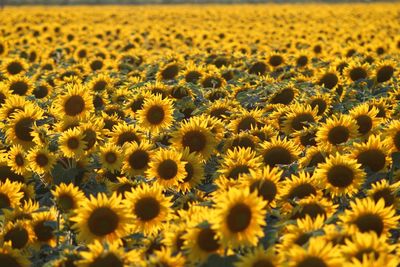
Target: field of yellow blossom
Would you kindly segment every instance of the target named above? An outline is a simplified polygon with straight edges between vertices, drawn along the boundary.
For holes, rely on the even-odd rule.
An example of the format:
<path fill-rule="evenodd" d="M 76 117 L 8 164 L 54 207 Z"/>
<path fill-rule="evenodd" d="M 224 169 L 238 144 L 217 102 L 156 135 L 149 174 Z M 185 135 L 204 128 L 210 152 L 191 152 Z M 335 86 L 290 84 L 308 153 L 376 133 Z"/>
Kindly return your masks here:
<path fill-rule="evenodd" d="M 121 267 L 125 266 L 176 267 L 186 266 L 237 267 L 397 267 L 400 263 L 400 193 L 400 4 L 384 4 L 201 5 L 149 6 L 8 7 L 0 11 L 0 267 L 55 266 Z"/>

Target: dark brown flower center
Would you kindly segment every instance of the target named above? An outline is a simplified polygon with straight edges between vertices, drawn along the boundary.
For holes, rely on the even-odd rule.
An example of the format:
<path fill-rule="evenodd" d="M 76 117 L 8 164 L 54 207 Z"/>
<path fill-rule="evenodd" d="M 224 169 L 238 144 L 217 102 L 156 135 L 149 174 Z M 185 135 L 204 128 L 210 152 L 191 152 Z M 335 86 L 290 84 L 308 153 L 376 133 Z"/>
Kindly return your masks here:
<path fill-rule="evenodd" d="M 282 165 L 286 165 L 291 163 L 292 161 L 292 156 L 290 152 L 286 149 L 282 147 L 273 147 L 271 148 L 265 152 L 264 157 L 264 163 L 269 166 L 273 167 L 279 164 Z"/>
<path fill-rule="evenodd" d="M 197 237 L 197 242 L 200 249 L 206 252 L 207 252 L 211 253 L 216 251 L 221 247 L 216 239 L 216 232 L 213 230 L 209 228 L 204 228 L 206 229 L 201 229 Z"/>
<path fill-rule="evenodd" d="M 91 267 L 110 267 L 108 266 L 117 267 L 122 267 L 125 265 L 124 264 L 120 258 L 111 252 L 110 252 L 105 255 L 101 255 L 95 258 L 88 266 Z"/>
<path fill-rule="evenodd" d="M 275 199 L 277 192 L 277 188 L 275 183 L 269 180 L 258 180 L 254 182 L 253 182 L 250 187 L 250 191 L 253 192 L 256 190 L 257 190 L 258 194 L 258 196 L 260 196 L 265 200 L 269 202 L 273 201 Z"/>
<path fill-rule="evenodd" d="M 252 217 L 252 213 L 250 207 L 247 205 L 243 203 L 239 203 L 237 204 L 231 208 L 227 216 L 226 221 L 228 228 L 231 232 L 236 233 L 241 232 L 247 229 L 251 222 Z"/>
<path fill-rule="evenodd" d="M 31 134 L 32 130 L 31 128 L 34 122 L 35 121 L 31 118 L 22 118 L 15 124 L 14 128 L 16 137 L 21 140 L 23 141 L 30 142 L 34 139 L 33 138 Z"/>
<path fill-rule="evenodd" d="M 384 229 L 384 225 L 382 220 L 379 215 L 370 213 L 367 213 L 360 215 L 355 219 L 354 224 L 358 227 L 359 231 L 363 233 L 365 232 L 374 231 L 378 236 L 381 235 Z"/>
<path fill-rule="evenodd" d="M 182 139 L 182 144 L 184 147 L 188 147 L 191 153 L 194 152 L 200 152 L 206 147 L 207 141 L 206 137 L 202 132 L 193 130 L 186 133 L 184 135 Z"/>
<path fill-rule="evenodd" d="M 112 233 L 118 228 L 119 222 L 119 217 L 117 213 L 110 208 L 106 207 L 99 207 L 94 210 L 93 211 L 89 217 L 88 222 L 88 227 L 91 233 L 92 233 L 97 236 L 104 236 L 108 234 Z"/>
<path fill-rule="evenodd" d="M 296 266 L 297 267 L 328 267 L 328 265 L 320 258 L 312 256 L 307 256 L 306 258 L 299 262 Z"/>
<path fill-rule="evenodd" d="M 140 170 L 146 168 L 148 165 L 150 159 L 149 155 L 146 151 L 140 150 L 136 150 L 138 151 L 134 151 L 129 157 L 128 159 L 130 167 L 136 170 Z"/>
<path fill-rule="evenodd" d="M 335 187 L 343 188 L 347 187 L 352 184 L 354 177 L 354 173 L 349 167 L 342 165 L 335 165 L 328 171 L 327 176 L 328 182 Z"/>
<path fill-rule="evenodd" d="M 289 199 L 293 199 L 296 198 L 301 199 L 307 197 L 311 195 L 315 195 L 316 193 L 316 189 L 311 184 L 307 183 L 303 183 L 303 184 L 298 185 L 290 190 L 290 192 L 288 196 Z"/>
<path fill-rule="evenodd" d="M 85 103 L 83 98 L 79 95 L 71 95 L 66 101 L 64 105 L 64 109 L 66 114 L 69 116 L 76 116 L 80 114 L 84 111 L 85 107 Z"/>
<path fill-rule="evenodd" d="M 148 111 L 146 115 L 146 118 L 149 123 L 155 125 L 162 123 L 165 117 L 165 113 L 163 108 L 160 106 L 152 106 Z"/>
<path fill-rule="evenodd" d="M 14 228 L 9 230 L 4 236 L 4 242 L 11 241 L 12 245 L 12 247 L 16 249 L 20 249 L 24 247 L 27 243 L 29 239 L 29 236 L 27 230 L 22 227 L 16 227 Z"/>
<path fill-rule="evenodd" d="M 176 162 L 174 160 L 170 159 L 166 159 L 160 163 L 157 169 L 157 172 L 161 179 L 169 180 L 174 178 L 178 173 L 178 166 Z"/>
<path fill-rule="evenodd" d="M 350 133 L 348 129 L 344 126 L 336 126 L 331 129 L 328 134 L 328 140 L 331 144 L 336 145 L 346 142 L 349 138 L 350 137 Z"/>
<path fill-rule="evenodd" d="M 357 157 L 358 162 L 364 167 L 368 167 L 371 171 L 376 172 L 381 170 L 385 167 L 386 161 L 386 157 L 384 153 L 380 150 L 376 149 L 372 149 L 361 152 Z"/>
<path fill-rule="evenodd" d="M 139 200 L 135 203 L 134 212 L 137 217 L 142 221 L 148 221 L 152 220 L 157 217 L 160 213 L 161 209 L 161 207 L 159 203 L 155 198 L 151 197 L 144 197 Z"/>
<path fill-rule="evenodd" d="M 36 223 L 33 230 L 38 240 L 42 242 L 46 242 L 50 240 L 54 237 L 53 232 L 53 228 L 49 225 L 47 224 L 51 221 L 41 221 L 37 223 Z"/>

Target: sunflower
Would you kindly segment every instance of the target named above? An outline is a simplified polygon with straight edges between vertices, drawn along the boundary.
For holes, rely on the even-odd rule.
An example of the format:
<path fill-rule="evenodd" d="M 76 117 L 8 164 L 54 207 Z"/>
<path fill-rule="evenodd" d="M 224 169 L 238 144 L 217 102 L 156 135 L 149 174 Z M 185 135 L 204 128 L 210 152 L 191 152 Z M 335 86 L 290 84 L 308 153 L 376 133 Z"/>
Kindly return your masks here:
<path fill-rule="evenodd" d="M 216 202 L 215 211 L 216 212 L 215 216 L 211 218 L 212 227 L 217 233 L 224 247 L 228 247 L 233 248 L 248 245 L 255 245 L 258 243 L 258 239 L 264 236 L 262 229 L 266 224 L 265 219 L 267 202 L 258 196 L 257 192 L 250 193 L 250 189 L 241 190 L 234 188 L 221 193 L 215 201 Z"/>
<path fill-rule="evenodd" d="M 342 224 L 345 228 L 351 234 L 358 232 L 364 233 L 369 232 L 375 232 L 379 236 L 386 236 L 389 234 L 389 230 L 397 227 L 398 223 L 400 217 L 395 215 L 395 210 L 391 207 L 385 207 L 385 202 L 382 198 L 375 203 L 373 199 L 369 198 L 360 199 L 356 198 L 355 201 L 351 202 L 350 205 L 351 209 L 345 210 L 344 214 L 339 215 L 339 218 Z"/>
<path fill-rule="evenodd" d="M 185 172 L 186 170 L 186 175 L 184 179 L 178 183 L 178 189 L 183 192 L 187 192 L 199 185 L 202 181 L 204 177 L 204 166 L 201 158 L 198 154 L 194 153 L 190 153 L 188 148 L 185 148 L 182 153 L 182 161 L 186 162 L 184 166 Z"/>
<path fill-rule="evenodd" d="M 211 103 L 207 110 L 207 112 L 211 117 L 222 120 L 223 121 L 228 119 L 233 112 L 235 112 L 235 107 L 238 104 L 231 100 L 221 99 L 222 100 L 218 100 Z"/>
<path fill-rule="evenodd" d="M 287 140 L 286 137 L 282 139 L 277 136 L 275 138 L 271 138 L 271 140 L 261 143 L 260 148 L 260 152 L 263 158 L 263 162 L 265 166 L 273 167 L 277 165 L 287 165 L 293 163 L 297 158 L 300 153 L 300 150 L 296 144 L 291 140 Z"/>
<path fill-rule="evenodd" d="M 37 146 L 36 147 L 30 150 L 27 155 L 27 159 L 30 165 L 30 169 L 35 172 L 39 174 L 44 174 L 50 172 L 55 164 L 56 164 L 56 156 L 45 147 L 41 147 Z"/>
<path fill-rule="evenodd" d="M 331 108 L 332 102 L 332 98 L 330 94 L 331 93 L 319 93 L 316 95 L 312 96 L 308 99 L 308 103 L 311 107 L 313 109 L 317 109 L 317 115 L 320 116 L 327 115 Z"/>
<path fill-rule="evenodd" d="M 115 80 L 107 74 L 105 73 L 100 73 L 94 77 L 88 82 L 87 86 L 91 91 L 96 92 L 110 91 L 113 87 Z"/>
<path fill-rule="evenodd" d="M 104 128 L 105 124 L 102 118 L 96 117 L 92 117 L 87 120 L 89 121 L 82 122 L 80 123 L 79 128 L 83 135 L 83 141 L 86 142 L 86 146 L 84 150 L 88 152 L 90 152 L 96 149 L 96 145 L 103 140 L 105 133 L 105 132 Z"/>
<path fill-rule="evenodd" d="M 161 228 L 163 227 L 163 223 L 168 222 L 171 216 L 170 212 L 171 202 L 171 198 L 163 195 L 161 187 L 154 185 L 142 184 L 142 186 L 136 188 L 130 192 L 126 192 L 125 196 L 126 198 L 126 205 L 128 209 L 132 211 L 135 221 L 133 228 L 135 232 L 142 232 L 146 235 L 150 235 L 157 232 Z"/>
<path fill-rule="evenodd" d="M 187 174 L 185 168 L 186 162 L 182 160 L 182 153 L 174 150 L 161 149 L 156 151 L 148 164 L 149 168 L 146 172 L 146 176 L 150 179 L 153 178 L 157 178 L 155 183 L 164 187 L 174 187 L 179 185 L 179 182 L 182 182 L 185 178 Z"/>
<path fill-rule="evenodd" d="M 330 152 L 323 148 L 319 147 L 310 147 L 305 150 L 305 155 L 300 159 L 299 160 L 299 166 L 302 168 L 314 168 L 318 166 L 318 164 L 325 162 L 326 157 L 331 154 L 330 153 Z"/>
<path fill-rule="evenodd" d="M 55 209 L 51 208 L 50 210 L 44 211 L 36 212 L 32 214 L 32 221 L 31 225 L 35 236 L 34 242 L 35 241 L 34 245 L 39 248 L 43 245 L 48 245 L 54 248 L 57 244 L 57 238 L 55 233 L 56 229 L 55 230 L 54 225 L 57 221 L 57 214 Z"/>
<path fill-rule="evenodd" d="M 363 260 L 359 261 L 357 258 L 353 258 L 351 262 L 350 262 L 345 266 L 352 267 L 373 267 L 378 266 L 397 267 L 399 263 L 399 262 L 398 258 L 391 256 L 393 255 L 383 254 L 385 255 L 381 255 L 378 259 L 376 259 L 372 257 L 368 257 L 367 255 L 363 256 Z"/>
<path fill-rule="evenodd" d="M 0 249 L 0 264 L 1 266 L 20 267 L 26 267 L 31 266 L 31 264 L 26 255 L 21 251 L 17 249 L 13 249 L 10 244 L 4 244 Z"/>
<path fill-rule="evenodd" d="M 15 206 L 13 210 L 5 209 L 3 210 L 4 214 L 4 221 L 5 223 L 10 222 L 16 222 L 20 220 L 26 220 L 30 221 L 33 219 L 32 214 L 39 209 L 39 203 L 29 199 L 28 201 L 24 201 L 24 203 L 18 206 Z"/>
<path fill-rule="evenodd" d="M 5 209 L 14 208 L 19 205 L 20 201 L 20 200 L 23 196 L 23 192 L 20 192 L 20 187 L 21 189 L 20 183 L 16 182 L 12 182 L 8 179 L 6 179 L 5 182 L 0 182 L 0 209 Z"/>
<path fill-rule="evenodd" d="M 69 129 L 63 132 L 60 137 L 59 140 L 59 148 L 65 157 L 74 158 L 79 159 L 84 153 L 84 151 L 87 145 L 87 141 L 84 141 L 84 136 L 82 132 L 77 128 L 72 128 L 74 129 Z"/>
<path fill-rule="evenodd" d="M 104 59 L 100 57 L 94 57 L 87 61 L 87 71 L 90 72 L 99 72 L 104 70 L 107 69 L 108 65 L 109 65 L 109 61 Z"/>
<path fill-rule="evenodd" d="M 400 150 L 400 121 L 398 120 L 392 120 L 386 127 L 383 134 L 385 138 L 384 137 L 384 141 L 389 149 L 390 147 L 390 152 L 399 152 Z"/>
<path fill-rule="evenodd" d="M 268 63 L 271 67 L 275 68 L 282 67 L 285 61 L 284 55 L 283 53 L 273 52 L 269 55 L 268 59 Z"/>
<path fill-rule="evenodd" d="M 378 83 L 383 83 L 388 81 L 392 79 L 392 77 L 396 77 L 397 72 L 396 67 L 396 63 L 392 60 L 383 60 L 385 61 L 380 61 L 379 63 L 375 65 L 375 81 Z"/>
<path fill-rule="evenodd" d="M 182 84 L 182 81 L 180 84 L 173 86 L 170 93 L 172 97 L 178 100 L 180 100 L 186 98 L 193 98 L 193 94 L 192 90 L 188 87 Z"/>
<path fill-rule="evenodd" d="M 398 203 L 398 200 L 396 196 L 397 189 L 399 188 L 400 184 L 400 182 L 396 182 L 391 184 L 386 180 L 384 179 L 374 183 L 371 185 L 371 189 L 367 192 L 368 196 L 372 198 L 377 203 L 380 199 L 384 199 L 385 203 L 385 207 L 391 207 L 389 206 L 397 207 Z"/>
<path fill-rule="evenodd" d="M 362 262 L 366 259 L 372 259 L 376 260 L 381 257 L 396 257 L 393 255 L 389 255 L 395 250 L 395 246 L 388 244 L 384 236 L 379 236 L 379 238 L 375 232 L 367 232 L 363 233 L 357 232 L 349 239 L 345 240 L 345 245 L 341 249 L 342 254 L 349 260 L 351 260 L 354 258 L 361 262 Z"/>
<path fill-rule="evenodd" d="M 38 113 L 40 110 L 37 105 L 36 106 L 33 102 L 27 101 L 25 97 L 17 95 L 13 95 L 8 96 L 4 103 L 1 107 L 0 112 L 0 118 L 4 120 L 9 120 L 13 118 L 13 116 L 20 111 L 25 111 L 36 110 Z"/>
<path fill-rule="evenodd" d="M 353 108 L 349 111 L 349 115 L 357 122 L 358 130 L 359 135 L 363 136 L 367 135 L 375 130 L 375 127 L 379 124 L 380 120 L 377 117 L 378 112 L 379 112 L 377 108 L 373 107 L 369 107 L 368 104 L 362 104 Z"/>
<path fill-rule="evenodd" d="M 253 62 L 252 63 L 249 67 L 248 72 L 249 74 L 264 75 L 267 73 L 265 72 L 269 72 L 269 67 L 265 61 L 263 60 L 257 60 Z"/>
<path fill-rule="evenodd" d="M 181 65 L 177 62 L 171 62 L 160 67 L 156 76 L 157 80 L 160 81 L 166 81 L 175 79 L 178 75 L 180 71 L 181 67 Z"/>
<path fill-rule="evenodd" d="M 318 267 L 338 267 L 343 266 L 343 261 L 340 256 L 340 252 L 338 248 L 333 245 L 329 242 L 325 241 L 322 237 L 313 237 L 315 238 L 310 238 L 308 247 L 304 248 L 300 246 L 293 246 L 288 252 L 288 259 L 291 259 L 288 262 L 290 267 L 300 267 L 313 266 Z"/>
<path fill-rule="evenodd" d="M 138 111 L 138 120 L 142 127 L 150 132 L 157 133 L 170 127 L 173 121 L 172 115 L 173 111 L 172 101 L 168 99 L 162 99 L 160 95 L 157 95 L 144 101 L 142 109 Z"/>
<path fill-rule="evenodd" d="M 381 119 L 385 121 L 391 118 L 393 114 L 393 107 L 390 103 L 390 99 L 388 98 L 372 98 L 374 99 L 370 100 L 368 104 L 371 108 L 374 107 L 378 109 L 378 113 L 376 117 Z"/>
<path fill-rule="evenodd" d="M 317 132 L 316 137 L 317 144 L 324 147 L 329 150 L 336 149 L 341 145 L 356 137 L 358 128 L 357 123 L 354 119 L 347 115 L 343 115 L 335 116 L 335 114 L 332 118 L 328 118 L 325 123 L 320 126 Z"/>
<path fill-rule="evenodd" d="M 4 57 L 2 56 L 7 55 L 9 46 L 8 41 L 3 39 L 2 37 L 0 40 L 0 56 Z"/>
<path fill-rule="evenodd" d="M 302 130 L 305 128 L 309 128 L 311 124 L 315 123 L 320 119 L 317 115 L 318 112 L 317 109 L 312 109 L 312 107 L 308 105 L 302 105 L 297 103 L 292 106 L 288 107 L 291 109 L 285 114 L 285 121 L 283 125 L 283 131 L 288 135 L 294 132 Z"/>
<path fill-rule="evenodd" d="M 152 267 L 165 266 L 172 266 L 181 267 L 186 266 L 185 263 L 185 257 L 180 254 L 175 254 L 170 250 L 172 249 L 168 248 L 162 247 L 161 250 L 155 251 L 154 256 L 153 254 L 150 258 L 150 265 L 148 265 Z"/>
<path fill-rule="evenodd" d="M 178 253 L 182 253 L 183 251 L 184 241 L 183 237 L 186 232 L 187 234 L 187 223 L 182 220 L 170 224 L 166 227 L 164 231 L 164 235 L 163 244 L 167 247 L 168 247 L 174 252 Z"/>
<path fill-rule="evenodd" d="M 11 93 L 7 87 L 6 87 L 4 83 L 0 83 L 0 108 L 1 108 L 8 98 L 9 96 L 10 98 Z"/>
<path fill-rule="evenodd" d="M 318 128 L 317 126 L 310 126 L 309 128 L 305 128 L 299 131 L 297 131 L 291 134 L 295 143 L 299 145 L 301 148 L 305 148 L 315 146 L 317 146 L 316 137 L 316 135 Z"/>
<path fill-rule="evenodd" d="M 120 147 L 122 147 L 124 144 L 133 142 L 140 143 L 143 137 L 138 128 L 133 125 L 125 123 L 126 122 L 121 122 L 116 125 L 112 128 L 112 132 L 110 133 L 111 141 L 116 145 Z"/>
<path fill-rule="evenodd" d="M 117 177 L 117 181 L 113 182 L 108 180 L 106 182 L 107 187 L 111 193 L 115 192 L 117 194 L 121 195 L 123 200 L 124 200 L 126 196 L 125 195 L 126 192 L 129 192 L 136 188 L 138 184 L 137 183 L 136 181 L 132 181 L 125 177 Z"/>
<path fill-rule="evenodd" d="M 224 156 L 224 158 L 219 170 L 218 171 L 222 175 L 229 179 L 238 180 L 242 175 L 251 173 L 249 171 L 256 171 L 261 165 L 261 157 L 257 156 L 256 152 L 251 150 L 250 148 L 236 148 L 232 150 L 229 150 Z"/>
<path fill-rule="evenodd" d="M 116 240 L 123 236 L 128 232 L 128 228 L 130 227 L 132 218 L 127 208 L 121 201 L 122 197 L 121 195 L 113 194 L 109 197 L 102 193 L 100 193 L 95 197 L 92 195 L 83 201 L 78 209 L 75 210 L 75 215 L 69 219 L 74 223 L 72 227 L 74 229 L 78 232 L 78 239 L 83 241 L 90 242 L 94 240 L 104 240 L 111 241 Z"/>
<path fill-rule="evenodd" d="M 294 56 L 293 61 L 293 65 L 294 65 L 298 68 L 306 68 L 309 64 L 311 61 L 311 57 L 312 57 L 309 52 L 305 50 L 300 50 L 302 51 L 298 51 Z"/>
<path fill-rule="evenodd" d="M 143 87 L 138 88 L 139 91 L 143 92 L 147 92 L 153 95 L 154 96 L 161 95 L 162 100 L 163 99 L 168 97 L 170 92 L 170 88 L 166 85 L 160 82 L 156 81 L 155 83 L 148 83 Z"/>
<path fill-rule="evenodd" d="M 33 109 L 29 108 L 22 111 L 16 112 L 10 120 L 7 126 L 6 135 L 8 142 L 15 144 L 19 144 L 25 147 L 29 147 L 33 145 L 32 127 L 36 121 L 42 118 L 43 113 L 39 108 Z"/>
<path fill-rule="evenodd" d="M 233 133 L 238 133 L 242 131 L 248 131 L 259 126 L 261 126 L 261 122 L 263 114 L 262 110 L 258 109 L 248 111 L 244 109 L 240 109 L 242 110 L 239 110 L 236 116 L 238 116 L 232 120 L 229 126 Z"/>
<path fill-rule="evenodd" d="M 99 148 L 100 150 L 99 154 L 100 152 L 99 158 L 102 168 L 112 172 L 115 171 L 120 170 L 120 169 L 122 165 L 122 149 L 118 146 L 110 142 L 103 145 Z"/>
<path fill-rule="evenodd" d="M 13 75 L 15 76 L 11 76 L 7 82 L 6 86 L 12 94 L 22 96 L 30 95 L 33 88 L 33 85 L 31 81 L 28 77 L 20 75 Z"/>
<path fill-rule="evenodd" d="M 299 93 L 298 89 L 293 86 L 295 85 L 291 84 L 288 84 L 288 85 L 275 91 L 269 98 L 269 102 L 272 104 L 278 104 L 289 105 L 296 97 Z"/>
<path fill-rule="evenodd" d="M 118 240 L 105 243 L 95 240 L 93 243 L 88 245 L 88 251 L 80 251 L 79 255 L 81 259 L 78 261 L 76 261 L 76 265 L 82 267 L 99 266 L 132 266 L 132 264 L 138 265 L 142 261 L 136 257 L 139 256 L 134 253 L 125 252 L 123 247 L 121 247 L 121 242 Z"/>
<path fill-rule="evenodd" d="M 26 153 L 22 146 L 18 144 L 13 146 L 12 146 L 8 152 L 8 159 L 7 164 L 14 172 L 18 174 L 23 175 L 27 173 L 27 166 Z"/>
<path fill-rule="evenodd" d="M 28 64 L 23 60 L 19 58 L 10 58 L 6 60 L 5 60 L 2 62 L 0 70 L 10 76 L 21 74 L 21 75 L 25 73 L 28 69 Z"/>
<path fill-rule="evenodd" d="M 324 163 L 319 164 L 315 172 L 316 178 L 320 180 L 326 187 L 327 191 L 333 196 L 348 195 L 354 195 L 359 189 L 365 178 L 366 174 L 361 168 L 361 164 L 358 163 L 357 160 L 353 159 L 348 156 L 338 154 L 329 156 Z"/>
<path fill-rule="evenodd" d="M 154 95 L 147 91 L 140 91 L 140 93 L 138 93 L 134 94 L 126 104 L 126 107 L 125 112 L 133 118 L 136 117 L 139 111 L 142 110 L 144 103 L 146 99 L 149 99 L 154 97 Z"/>
<path fill-rule="evenodd" d="M 35 86 L 32 92 L 36 99 L 46 99 L 46 98 L 51 96 L 53 91 L 53 87 L 47 82 L 45 81 L 41 81 L 40 83 Z"/>
<path fill-rule="evenodd" d="M 338 72 L 333 68 L 332 67 L 328 69 L 323 71 L 320 71 L 320 73 L 316 75 L 316 79 L 315 80 L 316 84 L 324 87 L 328 89 L 334 89 L 339 84 L 340 80 L 340 76 Z"/>
<path fill-rule="evenodd" d="M 181 71 L 181 76 L 183 76 L 186 83 L 190 83 L 197 84 L 204 74 L 204 70 L 202 66 L 200 65 L 198 65 L 193 62 L 190 62 L 186 64 L 186 65 Z"/>
<path fill-rule="evenodd" d="M 31 226 L 29 221 L 25 220 L 20 220 L 16 222 L 8 222 L 3 226 L 2 231 L 0 235 L 0 243 L 3 244 L 10 242 L 13 249 L 24 249 L 30 246 L 34 239 L 34 234 Z"/>
<path fill-rule="evenodd" d="M 274 247 L 268 248 L 266 251 L 265 249 L 261 247 L 257 247 L 244 255 L 239 255 L 239 260 L 235 263 L 235 267 L 259 267 L 264 266 L 273 267 L 277 267 L 282 265 L 282 259 L 281 255 L 277 254 L 276 248 Z"/>
<path fill-rule="evenodd" d="M 352 147 L 351 157 L 357 160 L 360 165 L 370 171 L 375 172 L 384 171 L 389 162 L 388 151 L 390 151 L 390 147 L 386 143 L 382 141 L 380 135 L 370 135 L 367 142 L 361 143 L 354 143 Z"/>
<path fill-rule="evenodd" d="M 288 215 L 290 219 L 303 219 L 307 217 L 314 219 L 321 215 L 325 219 L 329 219 L 337 211 L 338 205 L 332 203 L 332 201 L 327 198 L 320 196 L 316 196 L 318 197 L 311 196 L 301 199 L 296 202 L 288 203 L 282 203 L 282 212 L 287 215 Z"/>
<path fill-rule="evenodd" d="M 223 78 L 219 72 L 215 71 L 211 71 L 204 74 L 200 81 L 200 85 L 201 84 L 203 88 L 223 88 L 226 86 L 226 82 Z"/>
<path fill-rule="evenodd" d="M 77 187 L 72 184 L 68 184 L 62 183 L 60 185 L 56 186 L 57 187 L 53 190 L 51 192 L 57 205 L 62 212 L 66 213 L 71 211 L 77 209 L 86 198 L 83 192 Z"/>
<path fill-rule="evenodd" d="M 242 176 L 241 183 L 245 186 L 249 188 L 251 193 L 256 192 L 259 197 L 266 201 L 269 207 L 276 207 L 276 200 L 279 199 L 282 192 L 282 188 L 280 182 L 279 182 L 283 173 L 284 172 L 276 167 L 272 167 L 266 166 L 255 171 L 250 169 L 250 174 Z"/>
<path fill-rule="evenodd" d="M 90 113 L 94 111 L 93 98 L 89 91 L 86 87 L 79 83 L 67 83 L 65 86 L 65 93 L 59 96 L 59 97 L 56 101 L 57 112 L 59 117 L 62 118 L 65 116 L 70 117 L 75 117 L 80 119 L 87 117 Z"/>
<path fill-rule="evenodd" d="M 349 82 L 355 82 L 366 79 L 370 76 L 370 67 L 367 63 L 363 63 L 355 61 L 353 61 L 344 69 L 344 73 L 346 76 Z"/>
<path fill-rule="evenodd" d="M 23 197 L 20 200 L 20 205 L 27 201 L 32 200 L 36 198 L 36 194 L 34 184 L 32 181 L 30 184 L 26 183 L 22 183 L 20 182 L 21 187 L 19 191 L 23 193 Z"/>
<path fill-rule="evenodd" d="M 213 229 L 209 222 L 211 217 L 215 216 L 214 211 L 206 207 L 202 207 L 197 210 L 196 208 L 197 212 L 192 214 L 191 219 L 186 232 L 182 237 L 183 241 L 183 250 L 188 252 L 188 257 L 189 261 L 194 263 L 201 262 L 205 261 L 209 256 L 217 254 L 222 255 L 224 250 L 219 237 L 217 231 Z"/>
<path fill-rule="evenodd" d="M 282 241 L 279 246 L 280 250 L 284 251 L 288 251 L 292 247 L 297 245 L 302 246 L 306 245 L 312 237 L 317 236 L 319 231 L 320 233 L 323 228 L 325 220 L 323 216 L 318 216 L 312 219 L 309 215 L 301 219 L 297 219 L 294 224 L 290 224 L 286 226 L 283 230 Z"/>
<path fill-rule="evenodd" d="M 188 148 L 191 153 L 195 152 L 202 156 L 203 159 L 208 159 L 211 155 L 216 145 L 216 140 L 213 135 L 209 127 L 209 123 L 206 118 L 206 120 L 200 120 L 199 117 L 193 117 L 187 121 L 182 122 L 178 130 L 173 133 L 171 141 L 174 146 L 178 149 Z"/>
<path fill-rule="evenodd" d="M 299 171 L 298 174 L 292 174 L 290 178 L 287 178 L 283 181 L 281 197 L 284 202 L 292 200 L 301 199 L 311 196 L 317 197 L 321 194 L 320 187 L 320 181 L 313 175 L 304 171 Z"/>

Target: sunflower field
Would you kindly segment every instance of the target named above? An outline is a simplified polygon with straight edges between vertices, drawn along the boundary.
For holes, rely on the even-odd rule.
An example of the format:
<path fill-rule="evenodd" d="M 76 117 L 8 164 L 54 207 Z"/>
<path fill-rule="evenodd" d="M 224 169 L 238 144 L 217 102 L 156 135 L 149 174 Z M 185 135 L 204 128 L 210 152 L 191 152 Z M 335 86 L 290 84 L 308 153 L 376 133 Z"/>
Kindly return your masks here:
<path fill-rule="evenodd" d="M 0 267 L 51 266 L 120 267 L 124 266 L 177 267 L 186 266 L 287 267 L 400 267 L 400 4 L 340 4 L 148 6 L 8 7 L 0 11 Z"/>

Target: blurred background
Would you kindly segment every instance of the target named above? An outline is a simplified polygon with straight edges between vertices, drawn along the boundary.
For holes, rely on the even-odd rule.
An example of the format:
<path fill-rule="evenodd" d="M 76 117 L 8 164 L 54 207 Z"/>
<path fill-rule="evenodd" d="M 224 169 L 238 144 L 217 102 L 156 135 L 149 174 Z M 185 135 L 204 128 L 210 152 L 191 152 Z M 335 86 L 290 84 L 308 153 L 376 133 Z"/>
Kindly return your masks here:
<path fill-rule="evenodd" d="M 132 5 L 137 4 L 143 5 L 144 4 L 180 4 L 182 3 L 193 4 L 222 3 L 220 4 L 239 3 L 282 3 L 305 2 L 342 2 L 340 3 L 347 2 L 396 2 L 398 1 L 376 0 L 360 0 L 356 1 L 352 0 L 0 0 L 0 5 L 32 5 L 36 4 L 45 5 L 67 5 L 90 4 L 128 4 Z"/>

